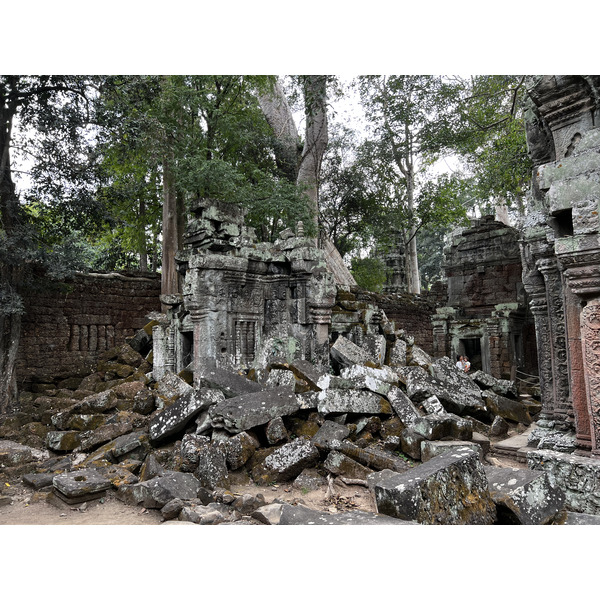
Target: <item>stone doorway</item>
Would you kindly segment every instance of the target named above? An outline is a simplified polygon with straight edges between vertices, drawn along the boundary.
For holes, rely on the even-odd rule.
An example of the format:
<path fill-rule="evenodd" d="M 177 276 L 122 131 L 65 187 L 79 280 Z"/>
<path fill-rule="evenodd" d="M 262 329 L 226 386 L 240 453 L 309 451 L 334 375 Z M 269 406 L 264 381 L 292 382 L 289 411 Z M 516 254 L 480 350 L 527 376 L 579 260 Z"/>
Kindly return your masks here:
<path fill-rule="evenodd" d="M 481 345 L 481 338 L 466 338 L 460 340 L 459 347 L 459 353 L 467 356 L 471 365 L 471 371 L 483 370 L 482 352 Z"/>

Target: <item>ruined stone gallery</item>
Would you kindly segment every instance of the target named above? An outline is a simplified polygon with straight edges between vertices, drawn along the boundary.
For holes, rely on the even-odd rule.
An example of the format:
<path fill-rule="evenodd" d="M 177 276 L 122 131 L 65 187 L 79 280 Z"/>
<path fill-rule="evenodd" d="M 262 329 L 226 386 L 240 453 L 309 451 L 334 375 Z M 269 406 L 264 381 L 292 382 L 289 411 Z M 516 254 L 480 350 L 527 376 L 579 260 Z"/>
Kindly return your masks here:
<path fill-rule="evenodd" d="M 514 228 L 484 216 L 449 237 L 444 257 L 444 284 L 415 297 L 402 292 L 400 272 L 384 294 L 370 293 L 336 279 L 325 252 L 305 235 L 302 223 L 283 232 L 275 243 L 259 243 L 240 209 L 208 199 L 197 199 L 189 216 L 184 244 L 175 261 L 183 283 L 182 294 L 160 296 L 158 280 L 133 274 L 80 277 L 50 298 L 30 298 L 18 366 L 21 407 L 0 422 L 0 475 L 3 486 L 0 510 L 20 501 L 49 502 L 64 511 L 111 499 L 159 513 L 164 523 L 176 520 L 200 524 L 594 524 L 600 517 L 600 316 L 600 245 L 598 211 L 600 196 L 600 77 L 546 76 L 529 79 L 528 143 L 535 166 L 528 215 Z M 455 365 L 457 355 L 469 355 L 472 370 L 463 373 Z"/>

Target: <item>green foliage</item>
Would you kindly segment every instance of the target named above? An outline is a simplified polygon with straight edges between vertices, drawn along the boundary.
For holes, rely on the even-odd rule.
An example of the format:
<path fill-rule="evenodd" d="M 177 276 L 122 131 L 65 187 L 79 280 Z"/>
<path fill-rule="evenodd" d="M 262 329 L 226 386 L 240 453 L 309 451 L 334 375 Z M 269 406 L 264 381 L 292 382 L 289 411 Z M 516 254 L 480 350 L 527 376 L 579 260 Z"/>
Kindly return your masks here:
<path fill-rule="evenodd" d="M 369 173 L 366 163 L 356 159 L 358 144 L 355 132 L 344 126 L 331 127 L 328 146 L 321 169 L 321 186 L 319 200 L 320 224 L 335 245 L 342 257 L 363 247 L 368 244 L 373 233 L 373 216 L 377 210 L 377 201 L 369 186 Z"/>
<path fill-rule="evenodd" d="M 528 155 L 523 117 L 524 113 L 525 92 L 523 76 L 498 75 L 494 76 L 476 76 L 469 79 L 454 79 L 462 89 L 461 98 L 455 109 L 462 125 L 460 136 L 456 137 L 455 149 L 462 157 L 469 171 L 469 177 L 464 180 L 471 188 L 471 195 L 483 212 L 501 200 L 524 211 L 523 198 L 530 183 L 532 164 Z"/>
<path fill-rule="evenodd" d="M 363 258 L 353 257 L 351 265 L 351 272 L 357 283 L 362 288 L 374 292 L 381 292 L 386 282 L 386 272 L 384 263 L 379 258 Z"/>

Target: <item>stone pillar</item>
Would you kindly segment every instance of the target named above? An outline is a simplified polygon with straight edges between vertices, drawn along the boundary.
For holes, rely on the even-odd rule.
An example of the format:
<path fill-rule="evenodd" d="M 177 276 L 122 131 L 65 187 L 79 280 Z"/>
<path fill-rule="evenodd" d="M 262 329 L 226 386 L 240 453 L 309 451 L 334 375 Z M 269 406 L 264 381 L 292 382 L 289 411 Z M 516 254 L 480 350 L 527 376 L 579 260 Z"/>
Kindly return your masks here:
<path fill-rule="evenodd" d="M 577 327 L 576 313 L 579 312 L 579 326 L 581 341 L 581 355 L 578 355 L 576 345 L 576 333 L 573 334 L 573 345 L 571 373 L 578 377 L 574 383 L 575 390 L 574 405 L 578 445 L 584 454 L 590 448 L 592 456 L 600 456 L 600 371 L 598 367 L 600 363 L 600 270 L 596 265 L 599 257 L 596 253 L 566 254 L 561 257 L 566 266 L 564 274 L 570 292 L 566 297 L 571 317 L 569 321 L 575 331 Z M 581 390 L 582 378 L 586 388 Z"/>
<path fill-rule="evenodd" d="M 500 350 L 501 340 L 501 329 L 499 321 L 497 318 L 493 318 L 486 321 L 486 330 L 488 339 L 489 349 L 488 348 L 489 372 L 485 367 L 486 361 L 483 356 L 483 347 L 482 350 L 482 361 L 484 366 L 484 370 L 490 373 L 493 377 L 500 378 L 502 377 L 501 368 L 501 354 Z"/>
<path fill-rule="evenodd" d="M 549 428 L 553 427 L 554 403 L 554 391 L 552 383 L 552 361 L 550 337 L 550 326 L 546 296 L 545 287 L 528 288 L 531 311 L 534 317 L 537 345 L 540 385 L 542 408 L 537 422 L 538 426 Z"/>
<path fill-rule="evenodd" d="M 193 325 L 193 364 L 194 380 L 198 382 L 207 364 L 207 360 L 211 364 L 216 363 L 217 351 L 213 325 L 214 321 L 212 311 L 198 308 L 190 309 L 190 315 Z"/>
<path fill-rule="evenodd" d="M 455 313 L 455 309 L 451 307 L 436 308 L 436 314 L 432 316 L 433 334 L 433 357 L 440 358 L 448 355 L 454 362 L 457 358 L 450 355 L 451 350 L 450 345 L 450 339 L 448 323 Z"/>
<path fill-rule="evenodd" d="M 563 288 L 565 303 L 565 318 L 567 337 L 567 348 L 572 408 L 573 412 L 572 418 L 575 426 L 577 453 L 588 455 L 592 447 L 590 423 L 587 404 L 586 385 L 583 358 L 583 349 L 581 331 L 581 302 L 566 284 Z"/>
<path fill-rule="evenodd" d="M 562 279 L 556 258 L 543 258 L 537 261 L 538 270 L 543 275 L 546 286 L 546 297 L 549 317 L 551 354 L 552 360 L 552 378 L 554 397 L 553 418 L 558 429 L 570 429 L 568 413 L 571 412 L 571 404 L 569 392 L 569 376 L 567 360 L 567 352 Z"/>
<path fill-rule="evenodd" d="M 581 312 L 582 344 L 585 377 L 588 401 L 588 407 L 591 423 L 591 436 L 592 456 L 600 457 L 600 372 L 598 368 L 600 361 L 600 298 L 597 297 L 587 303 L 583 308 Z"/>

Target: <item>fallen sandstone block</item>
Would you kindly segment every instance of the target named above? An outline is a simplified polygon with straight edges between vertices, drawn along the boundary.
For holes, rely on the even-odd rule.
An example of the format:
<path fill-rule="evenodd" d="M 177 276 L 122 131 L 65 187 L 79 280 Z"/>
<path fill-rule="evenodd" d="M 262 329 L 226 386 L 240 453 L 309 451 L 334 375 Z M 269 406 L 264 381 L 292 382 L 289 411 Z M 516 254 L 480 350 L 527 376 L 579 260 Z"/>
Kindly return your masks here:
<path fill-rule="evenodd" d="M 95 469 L 82 469 L 60 474 L 53 476 L 53 486 L 59 492 L 58 497 L 66 501 L 75 500 L 83 502 L 89 500 L 92 496 L 96 498 L 104 495 L 105 491 L 111 487 L 111 482 Z"/>
<path fill-rule="evenodd" d="M 278 416 L 291 415 L 300 409 L 294 393 L 283 388 L 274 388 L 256 393 L 247 394 L 225 399 L 210 407 L 209 412 L 212 425 L 217 428 L 223 428 L 229 432 L 235 434 L 266 423 Z"/>
<path fill-rule="evenodd" d="M 34 456 L 33 449 L 27 446 L 8 440 L 0 440 L 0 467 L 9 467 L 21 465 L 34 461 Z"/>
<path fill-rule="evenodd" d="M 357 364 L 361 365 L 365 364 L 374 366 L 378 363 L 375 357 L 371 356 L 367 351 L 352 342 L 344 336 L 340 335 L 332 346 L 330 350 L 331 357 L 341 368 L 350 367 Z"/>
<path fill-rule="evenodd" d="M 380 395 L 369 391 L 352 389 L 346 390 L 332 389 L 328 389 L 318 393 L 318 409 L 319 413 L 326 415 L 330 413 L 348 413 L 371 414 L 391 414 L 392 410 L 388 401 Z"/>
<path fill-rule="evenodd" d="M 331 420 L 325 420 L 323 424 L 315 435 L 310 439 L 316 447 L 321 450 L 329 450 L 331 447 L 331 442 L 336 441 L 340 441 L 346 438 L 350 435 L 350 431 L 348 427 Z"/>
<path fill-rule="evenodd" d="M 306 381 L 313 391 L 321 391 L 318 382 L 319 378 L 324 374 L 324 370 L 317 367 L 308 361 L 299 359 L 292 362 L 289 366 L 290 370 L 300 379 Z"/>
<path fill-rule="evenodd" d="M 483 389 L 490 389 L 498 395 L 510 397 L 516 399 L 518 398 L 518 390 L 515 382 L 508 380 L 498 379 L 480 370 L 479 370 L 469 374 L 469 377 Z"/>
<path fill-rule="evenodd" d="M 415 520 L 423 524 L 493 524 L 496 518 L 496 508 L 489 491 L 486 474 L 477 452 L 469 449 L 459 449 L 436 457 L 403 473 L 396 473 L 386 470 L 370 475 L 368 479 L 369 486 L 374 494 L 378 511 L 383 514 L 406 520 Z"/>
<path fill-rule="evenodd" d="M 242 467 L 254 454 L 260 445 L 256 437 L 246 432 L 241 432 L 228 439 L 225 445 L 226 458 L 228 466 L 232 470 L 236 470 Z"/>
<path fill-rule="evenodd" d="M 393 518 L 380 514 L 356 510 L 333 514 L 308 508 L 301 505 L 282 504 L 278 522 L 272 522 L 272 524 L 285 525 L 413 525 L 417 524 L 408 521 L 397 518 Z M 276 516 L 278 511 L 274 511 Z"/>
<path fill-rule="evenodd" d="M 486 390 L 481 393 L 489 412 L 493 415 L 499 416 L 505 419 L 527 425 L 531 424 L 532 420 L 526 406 L 517 401 L 499 395 L 490 390 Z"/>
<path fill-rule="evenodd" d="M 155 508 L 160 509 L 171 500 L 178 498 L 185 500 L 197 499 L 201 487 L 199 482 L 193 474 L 167 471 L 163 475 L 134 484 L 121 486 L 117 491 L 117 497 L 127 504 L 134 505 L 141 505 L 147 508 Z"/>
<path fill-rule="evenodd" d="M 437 440 L 435 441 L 425 440 L 421 442 L 421 458 L 422 462 L 426 462 L 436 456 L 439 456 L 449 451 L 454 451 L 460 448 L 469 448 L 478 453 L 480 460 L 483 460 L 483 451 L 480 445 L 479 445 L 474 442 L 455 440 Z"/>
<path fill-rule="evenodd" d="M 491 497 L 497 506 L 499 523 L 510 524 L 535 525 L 542 525 L 551 522 L 561 511 L 565 510 L 566 497 L 564 491 L 557 486 L 551 484 L 546 473 L 528 469 L 489 467 L 485 467 Z"/>
<path fill-rule="evenodd" d="M 251 394 L 260 392 L 266 389 L 264 385 L 246 378 L 242 375 L 216 366 L 210 361 L 205 361 L 201 367 L 201 372 L 200 379 L 203 387 L 207 387 L 219 390 L 223 392 L 226 398 L 232 398 L 244 394 Z"/>
<path fill-rule="evenodd" d="M 411 428 L 421 416 L 421 414 L 407 395 L 398 387 L 394 387 L 389 390 L 386 396 L 393 410 L 400 419 L 403 424 L 407 427 Z"/>
<path fill-rule="evenodd" d="M 342 453 L 369 468 L 376 470 L 387 469 L 400 472 L 405 471 L 409 467 L 402 459 L 390 452 L 373 448 L 362 448 L 346 440 L 339 442 L 331 442 L 332 449 Z"/>
<path fill-rule="evenodd" d="M 301 473 L 303 469 L 312 467 L 316 465 L 319 459 L 319 451 L 314 444 L 310 441 L 299 438 L 278 448 L 266 457 L 263 462 L 252 469 L 251 474 L 252 478 L 256 483 L 261 485 L 280 482 L 289 481 L 296 477 Z"/>
<path fill-rule="evenodd" d="M 180 397 L 167 407 L 153 416 L 149 425 L 149 434 L 151 443 L 155 445 L 160 443 L 183 430 L 189 422 L 193 419 L 202 411 L 216 404 L 220 401 L 224 399 L 223 393 L 217 390 L 203 388 L 197 389 L 190 388 Z"/>
<path fill-rule="evenodd" d="M 209 444 L 198 448 L 198 466 L 194 472 L 201 486 L 210 490 L 213 490 L 218 487 L 226 487 L 228 484 L 228 472 L 226 458 L 226 451 L 225 446 Z"/>
<path fill-rule="evenodd" d="M 278 416 L 268 422 L 265 428 L 265 433 L 267 440 L 269 444 L 274 445 L 278 443 L 289 439 L 289 435 L 281 416 Z"/>
<path fill-rule="evenodd" d="M 366 480 L 367 476 L 375 471 L 365 466 L 353 459 L 340 452 L 333 450 L 328 455 L 322 466 L 335 476 L 341 476 L 350 479 L 355 479 Z"/>

